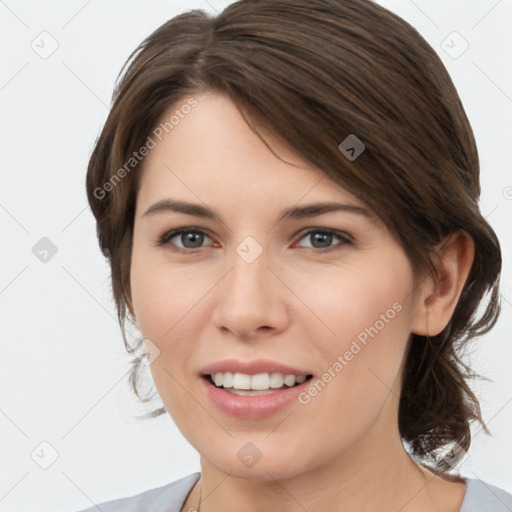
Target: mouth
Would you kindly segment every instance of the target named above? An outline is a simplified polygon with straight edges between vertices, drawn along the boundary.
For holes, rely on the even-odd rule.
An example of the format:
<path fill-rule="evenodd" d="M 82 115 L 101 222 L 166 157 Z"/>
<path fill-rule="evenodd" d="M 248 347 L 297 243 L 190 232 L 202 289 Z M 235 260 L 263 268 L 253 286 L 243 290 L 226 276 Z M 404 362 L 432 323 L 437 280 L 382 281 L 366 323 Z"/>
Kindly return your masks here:
<path fill-rule="evenodd" d="M 313 378 L 313 374 L 303 375 L 297 375 L 277 373 L 263 373 L 252 375 L 240 373 L 222 372 L 218 372 L 213 374 L 205 374 L 201 376 L 208 384 L 227 393 L 234 395 L 252 397 L 275 394 L 301 385 Z"/>

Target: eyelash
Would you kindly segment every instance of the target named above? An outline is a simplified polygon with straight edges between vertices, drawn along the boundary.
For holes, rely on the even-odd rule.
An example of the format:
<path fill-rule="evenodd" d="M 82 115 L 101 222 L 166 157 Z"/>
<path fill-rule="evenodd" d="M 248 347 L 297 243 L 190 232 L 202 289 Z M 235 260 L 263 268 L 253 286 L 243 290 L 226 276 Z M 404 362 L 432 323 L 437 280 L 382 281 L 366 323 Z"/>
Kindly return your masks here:
<path fill-rule="evenodd" d="M 200 251 L 202 247 L 194 249 L 181 248 L 170 242 L 170 240 L 184 233 L 189 233 L 202 234 L 210 238 L 206 232 L 199 228 L 187 227 L 189 228 L 181 228 L 167 232 L 156 241 L 156 245 L 161 247 L 166 246 L 173 251 L 182 254 L 190 255 L 195 254 Z M 318 254 L 319 253 L 324 254 L 336 250 L 340 250 L 345 245 L 353 245 L 352 237 L 346 233 L 328 229 L 320 228 L 311 228 L 300 236 L 299 240 L 300 240 L 314 233 L 320 233 L 334 236 L 341 240 L 341 245 L 336 245 L 326 248 L 302 247 L 310 252 Z"/>

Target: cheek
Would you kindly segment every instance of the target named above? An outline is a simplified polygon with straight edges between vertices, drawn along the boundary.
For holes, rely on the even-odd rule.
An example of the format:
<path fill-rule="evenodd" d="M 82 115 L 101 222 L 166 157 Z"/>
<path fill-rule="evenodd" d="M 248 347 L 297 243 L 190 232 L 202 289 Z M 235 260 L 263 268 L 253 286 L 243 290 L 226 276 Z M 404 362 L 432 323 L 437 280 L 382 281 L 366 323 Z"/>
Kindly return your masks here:
<path fill-rule="evenodd" d="M 172 338 L 175 333 L 197 326 L 196 316 L 201 310 L 200 303 L 215 283 L 214 277 L 195 266 L 193 270 L 185 265 L 171 267 L 165 260 L 165 252 L 160 250 L 151 252 L 140 249 L 135 245 L 133 250 L 130 275 L 132 300 L 134 311 L 140 331 L 146 337 L 153 338 L 160 343 Z M 194 314 L 194 322 L 187 321 Z"/>
<path fill-rule="evenodd" d="M 287 276 L 288 281 L 295 283 L 296 294 L 309 309 L 309 313 L 296 321 L 307 322 L 312 329 L 316 323 L 322 335 L 315 338 L 314 346 L 328 352 L 333 349 L 342 349 L 353 339 L 358 337 L 363 342 L 378 334 L 380 340 L 388 335 L 393 338 L 392 334 L 407 333 L 410 300 L 409 295 L 412 288 L 412 275 L 408 270 L 407 261 L 395 258 L 393 265 L 387 266 L 380 261 L 348 266 L 328 267 L 311 272 L 310 270 Z"/>
<path fill-rule="evenodd" d="M 315 399 L 333 407 L 333 415 L 341 425 L 356 418 L 363 423 L 373 419 L 393 387 L 400 383 L 397 377 L 403 358 L 410 332 L 411 303 L 409 295 L 412 285 L 412 274 L 408 272 L 407 261 L 397 257 L 395 266 L 372 264 L 360 270 L 353 268 L 345 270 L 335 269 L 329 273 L 318 273 L 314 281 L 305 277 L 299 282 L 305 303 L 312 307 L 321 322 L 311 314 L 308 321 L 310 326 L 319 325 L 319 330 L 312 328 L 306 332 L 323 332 L 310 344 L 318 360 L 323 362 L 323 372 L 319 379 L 326 383 Z"/>
<path fill-rule="evenodd" d="M 143 337 L 151 340 L 159 349 L 159 354 L 149 367 L 156 387 L 165 407 L 179 426 L 187 425 L 191 404 L 190 397 L 186 391 L 187 383 L 184 377 L 190 370 L 190 362 L 195 350 L 193 342 L 194 337 L 193 332 L 197 323 L 189 321 L 193 314 L 196 321 L 199 308 L 195 307 L 201 297 L 198 284 L 194 283 L 193 287 L 184 283 L 183 275 L 150 262 L 135 252 L 132 259 L 131 278 L 132 301 L 139 331 Z M 152 271 L 146 271 L 149 267 Z"/>
<path fill-rule="evenodd" d="M 208 322 L 209 316 L 204 305 L 204 299 L 219 278 L 197 268 L 170 266 L 165 260 L 165 253 L 147 251 L 134 245 L 131 267 L 131 288 L 133 307 L 137 320 L 137 324 L 142 336 L 151 340 L 160 350 L 159 356 L 155 359 L 150 368 L 155 384 L 169 412 L 180 422 L 180 415 L 187 415 L 191 397 L 184 389 L 194 371 L 192 362 L 197 350 L 196 340 L 200 338 L 200 331 Z"/>

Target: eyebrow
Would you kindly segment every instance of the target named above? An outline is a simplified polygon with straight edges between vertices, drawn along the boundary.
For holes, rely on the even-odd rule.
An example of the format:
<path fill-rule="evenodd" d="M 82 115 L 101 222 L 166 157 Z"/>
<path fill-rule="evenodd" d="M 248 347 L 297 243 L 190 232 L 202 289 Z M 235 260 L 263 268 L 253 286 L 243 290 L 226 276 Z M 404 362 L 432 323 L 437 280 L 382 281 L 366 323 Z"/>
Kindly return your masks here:
<path fill-rule="evenodd" d="M 361 215 L 373 221 L 374 217 L 368 210 L 361 206 L 336 202 L 324 202 L 322 203 L 315 203 L 303 206 L 294 206 L 284 210 L 279 214 L 278 222 L 287 219 L 299 219 L 313 217 L 328 213 L 339 211 Z M 199 204 L 182 201 L 168 199 L 164 199 L 150 206 L 143 215 L 144 217 L 168 211 L 177 212 L 204 218 L 221 218 L 212 210 Z"/>

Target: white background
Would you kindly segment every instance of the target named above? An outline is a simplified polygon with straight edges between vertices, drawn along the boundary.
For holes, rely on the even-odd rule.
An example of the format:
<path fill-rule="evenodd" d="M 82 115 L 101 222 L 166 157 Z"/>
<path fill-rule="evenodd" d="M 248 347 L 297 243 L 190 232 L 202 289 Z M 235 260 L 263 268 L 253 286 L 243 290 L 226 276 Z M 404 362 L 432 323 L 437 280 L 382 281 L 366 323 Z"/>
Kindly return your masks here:
<path fill-rule="evenodd" d="M 168 415 L 152 420 L 136 421 L 131 416 L 144 412 L 129 391 L 127 377 L 129 357 L 125 353 L 109 287 L 108 268 L 98 248 L 93 218 L 87 206 L 84 184 L 87 160 L 107 115 L 114 82 L 126 58 L 145 37 L 174 15 L 196 7 L 215 13 L 230 2 L 212 0 L 123 2 L 111 0 L 67 1 L 26 1 L 0 0 L 1 64 L 0 68 L 1 172 L 0 201 L 1 256 L 0 273 L 0 307 L 2 338 L 0 364 L 0 511 L 75 511 L 106 500 L 130 495 L 164 484 L 199 470 L 199 455 L 189 446 Z M 512 3 L 508 0 L 439 1 L 385 0 L 379 2 L 413 24 L 440 54 L 456 84 L 474 130 L 480 152 L 482 176 L 482 211 L 501 239 L 504 258 L 502 287 L 503 313 L 495 329 L 475 343 L 470 363 L 493 382 L 475 385 L 493 437 L 478 432 L 461 471 L 464 476 L 483 479 L 512 493 L 510 462 L 512 458 L 512 356 L 511 221 L 512 216 L 511 131 L 512 100 L 511 43 Z M 44 60 L 30 46 L 44 30 L 59 43 L 56 52 Z M 32 253 L 32 248 L 42 237 L 48 237 L 59 251 L 44 264 Z M 47 469 L 43 469 L 30 457 L 35 448 L 42 464 L 55 449 L 59 458 Z M 463 40 L 451 32 L 457 31 L 470 45 L 457 59 Z"/>

